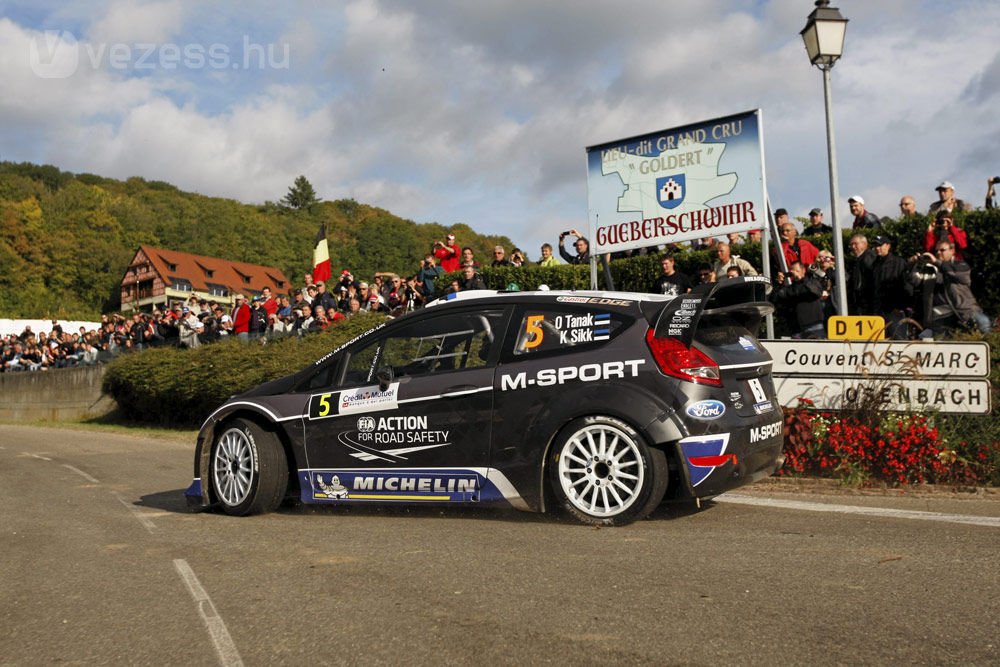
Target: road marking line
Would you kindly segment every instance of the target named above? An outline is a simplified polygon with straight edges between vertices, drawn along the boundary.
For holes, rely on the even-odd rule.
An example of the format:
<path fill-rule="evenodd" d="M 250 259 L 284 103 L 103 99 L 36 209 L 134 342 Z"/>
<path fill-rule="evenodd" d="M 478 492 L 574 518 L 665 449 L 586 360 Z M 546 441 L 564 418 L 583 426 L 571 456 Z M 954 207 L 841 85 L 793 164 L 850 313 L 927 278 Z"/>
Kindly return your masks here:
<path fill-rule="evenodd" d="M 118 499 L 147 530 L 151 534 L 155 532 L 156 527 L 154 523 L 140 511 L 117 492 L 112 492 L 114 496 Z"/>
<path fill-rule="evenodd" d="M 42 460 L 47 461 L 52 461 L 52 459 L 50 458 L 35 454 L 26 452 L 21 452 L 24 454 L 31 457 Z"/>
<path fill-rule="evenodd" d="M 983 526 L 1000 528 L 1000 517 L 989 517 L 921 511 L 817 503 L 756 497 L 728 493 L 716 497 L 714 501 L 736 504 L 820 512 L 854 514 L 891 518 L 942 522 Z"/>
<path fill-rule="evenodd" d="M 218 613 L 212 601 L 187 562 L 183 559 L 173 559 L 175 567 L 198 606 L 198 611 L 206 627 L 217 652 L 220 664 L 226 667 L 242 666 L 243 662 L 222 618 Z"/>
<path fill-rule="evenodd" d="M 88 481 L 95 484 L 100 484 L 99 480 L 95 478 L 87 473 L 69 464 L 63 464 L 63 468 L 64 467 L 78 474 L 84 478 Z"/>

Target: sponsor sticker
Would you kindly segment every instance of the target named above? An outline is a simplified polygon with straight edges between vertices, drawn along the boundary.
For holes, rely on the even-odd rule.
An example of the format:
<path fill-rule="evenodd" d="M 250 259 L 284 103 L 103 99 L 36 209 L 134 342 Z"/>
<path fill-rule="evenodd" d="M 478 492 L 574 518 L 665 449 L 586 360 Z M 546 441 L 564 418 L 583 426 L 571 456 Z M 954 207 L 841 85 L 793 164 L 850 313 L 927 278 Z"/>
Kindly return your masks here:
<path fill-rule="evenodd" d="M 769 424 L 752 428 L 750 432 L 750 443 L 753 444 L 758 442 L 776 437 L 782 433 L 783 421 L 777 421 Z"/>
<path fill-rule="evenodd" d="M 329 470 L 308 473 L 312 488 L 314 500 L 389 501 L 445 501 L 460 502 L 477 499 L 482 487 L 479 475 L 473 472 L 440 472 L 413 470 L 404 472 L 369 470 Z"/>
<path fill-rule="evenodd" d="M 743 335 L 738 338 L 739 345 L 745 350 L 750 351 L 756 351 L 757 348 L 753 341 Z"/>
<path fill-rule="evenodd" d="M 696 419 L 708 421 L 717 419 L 723 416 L 726 411 L 725 405 L 720 401 L 712 399 L 697 402 L 688 406 L 684 412 L 690 416 Z"/>
<path fill-rule="evenodd" d="M 773 411 L 773 403 L 770 401 L 763 401 L 754 405 L 754 410 L 757 415 L 764 414 Z"/>
<path fill-rule="evenodd" d="M 600 305 L 625 306 L 629 306 L 634 302 L 630 300 L 605 298 L 601 297 L 560 296 L 556 298 L 557 302 Z"/>
<path fill-rule="evenodd" d="M 310 419 L 322 419 L 339 415 L 373 412 L 396 409 L 398 405 L 398 394 L 399 382 L 394 382 L 383 392 L 378 385 L 364 387 L 340 392 L 333 392 L 311 395 L 308 414 Z"/>
<path fill-rule="evenodd" d="M 338 441 L 349 450 L 352 457 L 366 462 L 379 460 L 390 463 L 406 462 L 408 455 L 415 452 L 438 448 L 450 445 L 450 430 L 431 428 L 427 416 L 415 416 L 375 417 L 366 415 L 358 418 L 356 432 L 349 431 L 338 434 Z"/>
<path fill-rule="evenodd" d="M 607 362 L 538 370 L 533 377 L 529 377 L 527 371 L 514 374 L 505 374 L 501 376 L 501 391 L 523 389 L 532 386 L 545 387 L 555 385 L 560 385 L 573 381 L 590 382 L 617 378 L 638 377 L 638 367 L 646 362 L 642 359 Z"/>

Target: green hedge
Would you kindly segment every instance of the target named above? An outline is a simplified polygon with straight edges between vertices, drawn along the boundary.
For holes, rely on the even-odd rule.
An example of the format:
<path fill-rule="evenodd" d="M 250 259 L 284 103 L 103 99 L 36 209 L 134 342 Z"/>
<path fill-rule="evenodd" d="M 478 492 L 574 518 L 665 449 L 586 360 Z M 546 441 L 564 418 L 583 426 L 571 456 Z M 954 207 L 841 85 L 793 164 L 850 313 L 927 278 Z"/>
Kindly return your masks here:
<path fill-rule="evenodd" d="M 193 350 L 174 348 L 156 348 L 121 356 L 109 364 L 103 383 L 103 391 L 115 398 L 126 420 L 164 425 L 199 426 L 208 415 L 232 395 L 244 392 L 259 384 L 297 371 L 354 337 L 384 321 L 384 316 L 362 313 L 331 327 L 325 332 L 308 335 L 302 338 L 288 337 L 262 345 L 258 342 L 245 344 L 232 340 L 206 345 Z"/>

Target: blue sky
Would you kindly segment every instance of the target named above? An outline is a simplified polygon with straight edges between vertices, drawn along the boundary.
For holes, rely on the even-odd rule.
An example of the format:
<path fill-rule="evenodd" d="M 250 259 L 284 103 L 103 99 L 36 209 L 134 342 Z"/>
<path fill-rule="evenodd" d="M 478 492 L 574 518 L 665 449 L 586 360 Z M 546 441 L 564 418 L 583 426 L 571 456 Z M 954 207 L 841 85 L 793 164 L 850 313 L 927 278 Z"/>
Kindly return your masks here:
<path fill-rule="evenodd" d="M 143 1 L 35 2 L 0 2 L 0 159 L 54 164 L 70 171 L 170 181 L 184 189 L 251 202 L 280 199 L 297 174 L 306 174 L 324 199 L 351 197 L 421 222 L 467 223 L 483 233 L 505 233 L 534 257 L 540 244 L 587 222 L 586 146 L 762 107 L 770 201 L 800 216 L 814 206 L 829 210 L 821 74 L 808 64 L 799 34 L 812 7 L 810 0 L 737 1 L 705 0 L 567 1 L 367 0 L 299 3 Z M 959 196 L 981 205 L 987 177 L 1000 175 L 1000 41 L 1000 4 L 994 1 L 914 2 L 834 2 L 850 20 L 844 57 L 832 73 L 841 194 L 862 194 L 876 214 L 896 215 L 899 195 L 912 194 L 923 209 L 935 198 L 934 187 L 944 178 L 955 183 Z"/>

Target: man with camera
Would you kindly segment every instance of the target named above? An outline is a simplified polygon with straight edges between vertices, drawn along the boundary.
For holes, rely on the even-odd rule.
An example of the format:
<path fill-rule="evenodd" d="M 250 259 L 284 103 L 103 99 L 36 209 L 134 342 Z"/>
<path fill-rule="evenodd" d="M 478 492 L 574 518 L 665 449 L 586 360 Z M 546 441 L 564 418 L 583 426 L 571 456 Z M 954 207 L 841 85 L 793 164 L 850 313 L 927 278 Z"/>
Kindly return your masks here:
<path fill-rule="evenodd" d="M 443 269 L 436 264 L 434 255 L 428 253 L 425 257 L 417 276 L 418 280 L 423 284 L 424 294 L 431 298 L 435 293 L 435 279 L 444 273 Z M 366 295 L 362 294 L 363 298 Z"/>
<path fill-rule="evenodd" d="M 908 279 L 911 290 L 915 292 L 921 309 L 922 323 L 926 328 L 921 337 L 944 334 L 959 324 L 974 324 L 981 333 L 988 333 L 991 329 L 990 319 L 980 307 L 971 290 L 971 269 L 967 262 L 956 260 L 954 247 L 950 242 L 944 241 L 937 244 L 935 254 L 925 253 L 913 258 L 914 264 Z"/>
<path fill-rule="evenodd" d="M 995 176 L 997 177 L 988 178 L 988 188 L 985 201 L 985 209 L 993 209 L 995 206 L 995 185 L 1000 183 L 1000 176 Z"/>
<path fill-rule="evenodd" d="M 589 241 L 575 229 L 562 232 L 559 237 L 559 252 L 562 258 L 569 264 L 587 264 L 590 262 Z M 564 247 L 564 239 L 570 235 L 577 237 L 574 246 L 577 252 L 575 256 L 566 251 Z"/>
<path fill-rule="evenodd" d="M 955 259 L 959 261 L 965 261 L 964 253 L 968 247 L 967 235 L 965 231 L 954 225 L 953 213 L 948 210 L 939 210 L 933 223 L 928 226 L 925 236 L 924 250 L 930 254 L 940 243 L 944 242 L 953 246 Z"/>
<path fill-rule="evenodd" d="M 435 257 L 440 263 L 441 269 L 445 272 L 457 271 L 461 266 L 461 255 L 462 251 L 456 242 L 456 238 L 453 233 L 449 233 L 446 238 L 446 242 L 435 241 L 433 245 L 433 252 Z"/>

